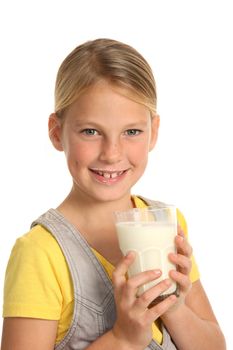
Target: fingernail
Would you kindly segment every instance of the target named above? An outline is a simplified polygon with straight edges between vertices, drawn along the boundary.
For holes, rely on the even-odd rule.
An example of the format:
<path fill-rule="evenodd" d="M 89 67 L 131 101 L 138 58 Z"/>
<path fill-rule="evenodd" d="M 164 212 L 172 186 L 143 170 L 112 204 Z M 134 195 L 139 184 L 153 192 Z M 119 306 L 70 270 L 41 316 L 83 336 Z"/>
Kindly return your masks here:
<path fill-rule="evenodd" d="M 170 270 L 170 271 L 173 275 L 174 277 L 179 276 L 179 274 L 177 270 Z"/>
<path fill-rule="evenodd" d="M 166 281 L 165 279 L 165 284 L 168 286 L 172 285 L 171 284 L 171 282 L 168 278 Z"/>
<path fill-rule="evenodd" d="M 128 251 L 125 256 L 127 258 L 129 258 L 135 255 L 136 254 L 132 251 Z"/>
<path fill-rule="evenodd" d="M 173 294 L 174 295 L 170 295 L 169 298 L 171 301 L 175 301 L 177 298 L 177 296 Z"/>
<path fill-rule="evenodd" d="M 174 253 L 169 253 L 169 257 L 174 258 L 176 258 L 177 255 Z"/>
<path fill-rule="evenodd" d="M 155 275 L 157 275 L 157 276 L 161 274 L 161 270 L 157 269 L 155 270 L 154 271 Z"/>

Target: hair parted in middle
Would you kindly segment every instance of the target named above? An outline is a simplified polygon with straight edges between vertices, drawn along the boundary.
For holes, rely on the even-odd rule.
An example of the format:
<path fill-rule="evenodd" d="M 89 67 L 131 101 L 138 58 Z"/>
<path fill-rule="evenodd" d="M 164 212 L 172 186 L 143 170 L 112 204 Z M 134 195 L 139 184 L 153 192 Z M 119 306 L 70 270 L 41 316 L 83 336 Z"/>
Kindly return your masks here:
<path fill-rule="evenodd" d="M 125 96 L 148 107 L 152 115 L 156 115 L 157 99 L 156 86 L 154 76 L 151 68 L 143 56 L 131 46 L 115 40 L 102 38 L 86 42 L 76 47 L 64 60 L 58 70 L 55 87 L 55 112 L 58 117 L 62 117 L 66 109 L 74 102 L 78 99 L 78 97 L 90 87 L 101 80 L 105 80 L 114 86 L 122 88 Z"/>

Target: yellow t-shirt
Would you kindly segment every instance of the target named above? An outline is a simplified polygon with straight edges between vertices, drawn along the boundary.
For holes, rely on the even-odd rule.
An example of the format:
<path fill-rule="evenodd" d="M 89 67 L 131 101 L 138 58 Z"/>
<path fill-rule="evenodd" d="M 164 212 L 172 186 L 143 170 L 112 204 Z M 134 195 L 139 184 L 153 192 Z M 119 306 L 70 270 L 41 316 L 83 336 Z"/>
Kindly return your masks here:
<path fill-rule="evenodd" d="M 41 226 L 37 225 L 26 234 L 17 240 L 15 246 L 13 247 L 6 271 L 4 293 L 3 317 L 27 317 L 51 320 L 58 320 L 58 327 L 56 343 L 62 340 L 69 328 L 72 318 L 74 304 L 72 279 L 64 256 L 59 245 L 51 233 Z M 102 256 L 98 252 L 93 250 L 95 254 L 105 269 L 111 280 L 114 267 Z M 153 337 L 158 343 L 162 343 L 162 335 L 157 323 L 152 324 L 153 333 Z M 196 263 L 193 258 L 193 264 L 190 276 L 192 283 L 200 278 Z M 187 229 L 185 219 L 178 210 L 178 221 L 187 236 Z M 133 197 L 136 207 L 145 207 L 146 205 L 142 200 L 135 196 Z"/>

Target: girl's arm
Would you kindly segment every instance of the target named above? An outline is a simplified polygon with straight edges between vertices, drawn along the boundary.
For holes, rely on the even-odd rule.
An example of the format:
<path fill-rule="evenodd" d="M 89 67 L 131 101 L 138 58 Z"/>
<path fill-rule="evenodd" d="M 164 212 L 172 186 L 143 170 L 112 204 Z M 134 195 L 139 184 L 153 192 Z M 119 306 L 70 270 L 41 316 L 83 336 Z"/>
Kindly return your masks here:
<path fill-rule="evenodd" d="M 178 266 L 178 271 L 170 271 L 170 277 L 180 285 L 180 296 L 177 301 L 177 303 L 161 316 L 164 323 L 179 350 L 225 350 L 226 348 L 225 340 L 214 314 L 209 301 L 200 281 L 196 281 L 192 285 L 189 278 L 189 274 L 191 270 L 191 259 L 192 249 L 184 235 L 180 227 L 178 231 L 179 235 L 176 238 L 177 254 L 170 254 L 170 260 Z"/>
<path fill-rule="evenodd" d="M 38 319 L 15 317 L 11 317 L 9 318 L 5 318 L 3 324 L 3 328 L 1 350 L 53 350 L 54 348 L 57 330 L 58 321 L 42 320 Z"/>
<path fill-rule="evenodd" d="M 156 279 L 161 275 L 161 271 L 147 271 L 137 275 L 127 280 L 125 276 L 135 257 L 135 253 L 130 253 L 121 260 L 113 274 L 113 278 L 117 311 L 117 319 L 113 329 L 103 335 L 91 344 L 87 349 L 94 350 L 120 350 L 144 350 L 151 340 L 152 336 L 151 323 L 169 309 L 175 302 L 175 297 L 168 298 L 149 310 L 147 307 L 156 297 L 169 288 L 171 283 L 167 281 L 163 281 L 143 294 L 140 298 L 136 298 L 136 292 L 139 286 Z M 52 321 L 29 318 L 10 317 L 4 319 L 3 329 L 2 344 L 1 350 L 54 350 L 58 321 Z"/>
<path fill-rule="evenodd" d="M 163 315 L 162 319 L 175 343 L 179 350 L 194 350 L 198 349 L 203 350 L 225 350 L 226 348 L 224 337 L 215 317 L 210 304 L 200 281 L 195 281 L 192 287 L 186 298 L 185 303 L 176 308 L 172 309 Z"/>

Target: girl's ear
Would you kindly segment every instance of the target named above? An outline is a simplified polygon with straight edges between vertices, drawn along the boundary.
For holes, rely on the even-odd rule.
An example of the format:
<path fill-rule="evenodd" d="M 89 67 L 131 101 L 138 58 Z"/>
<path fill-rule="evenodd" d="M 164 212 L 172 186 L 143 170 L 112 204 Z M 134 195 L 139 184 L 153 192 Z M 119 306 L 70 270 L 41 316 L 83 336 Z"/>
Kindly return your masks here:
<path fill-rule="evenodd" d="M 160 123 L 160 117 L 157 113 L 156 115 L 152 116 L 151 127 L 151 137 L 149 147 L 149 151 L 151 151 L 154 147 L 157 141 L 158 136 L 158 132 Z"/>
<path fill-rule="evenodd" d="M 63 147 L 61 139 L 62 130 L 61 126 L 61 122 L 60 120 L 55 113 L 52 113 L 49 117 L 48 126 L 49 136 L 52 143 L 55 148 L 59 151 L 63 151 Z"/>

